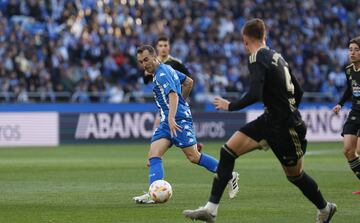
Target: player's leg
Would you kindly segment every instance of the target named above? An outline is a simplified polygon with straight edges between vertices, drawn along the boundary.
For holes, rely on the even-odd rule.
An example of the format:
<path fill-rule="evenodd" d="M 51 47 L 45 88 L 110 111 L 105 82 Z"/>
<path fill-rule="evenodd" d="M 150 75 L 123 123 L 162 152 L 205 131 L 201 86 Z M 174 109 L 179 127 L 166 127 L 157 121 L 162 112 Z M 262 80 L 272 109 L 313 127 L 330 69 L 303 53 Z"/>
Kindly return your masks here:
<path fill-rule="evenodd" d="M 162 128 L 162 126 L 160 126 L 160 115 L 161 114 L 157 113 L 156 114 L 153 126 L 154 135 L 156 135 L 159 131 L 157 129 L 158 127 Z M 150 163 L 148 158 L 147 161 L 146 166 L 149 167 L 150 167 Z"/>
<path fill-rule="evenodd" d="M 347 120 L 344 125 L 342 135 L 344 138 L 344 144 L 343 151 L 344 155 L 346 158 L 351 169 L 354 173 L 359 180 L 360 178 L 360 160 L 359 156 L 360 152 L 360 144 L 359 140 L 360 134 L 360 126 L 353 119 L 354 116 L 353 111 L 351 111 Z M 360 194 L 360 190 L 358 191 L 353 192 L 353 194 Z M 357 120 L 359 119 L 354 119 Z"/>
<path fill-rule="evenodd" d="M 322 209 L 326 207 L 327 203 L 320 191 L 318 186 L 316 182 L 303 170 L 303 158 L 300 158 L 295 166 L 288 166 L 282 165 L 284 171 L 286 175 L 288 180 L 302 191 L 302 192 L 318 209 Z"/>
<path fill-rule="evenodd" d="M 348 120 L 346 121 L 344 125 L 342 134 L 344 138 L 344 143 L 343 152 L 348 162 L 351 169 L 358 178 L 360 179 L 360 162 L 359 153 L 356 151 L 360 151 L 360 144 L 359 140 L 360 134 L 360 125 L 351 118 L 357 116 L 352 112 L 350 112 Z"/>
<path fill-rule="evenodd" d="M 355 154 L 356 158 L 350 161 L 349 162 L 350 167 L 358 178 L 360 179 L 360 159 L 359 155 L 360 153 L 360 139 L 358 134 L 357 143 Z M 360 190 L 352 192 L 353 194 L 360 195 Z"/>
<path fill-rule="evenodd" d="M 211 156 L 207 154 L 203 153 L 199 153 L 197 149 L 196 150 L 196 145 L 193 145 L 193 146 L 185 148 L 182 149 L 188 160 L 193 163 L 203 167 L 207 169 L 209 171 L 215 173 L 217 169 L 218 165 L 218 160 Z M 235 198 L 239 190 L 238 182 L 239 180 L 239 173 L 235 172 L 232 172 L 232 177 L 228 182 L 228 191 L 230 199 L 231 199 Z"/>
<path fill-rule="evenodd" d="M 171 144 L 170 140 L 166 138 L 159 138 L 161 139 L 155 141 L 151 143 L 150 149 L 148 155 L 149 165 L 150 163 L 149 170 L 149 186 L 153 182 L 164 178 L 164 171 L 162 162 L 162 158 L 166 151 L 170 148 Z"/>
<path fill-rule="evenodd" d="M 344 148 L 343 152 L 348 162 L 351 169 L 358 178 L 360 179 L 360 159 L 357 153 L 357 149 L 360 148 L 360 141 L 358 137 L 359 136 L 354 135 L 346 134 L 344 136 Z"/>
<path fill-rule="evenodd" d="M 304 123 L 293 128 L 282 127 L 274 133 L 278 136 L 276 137 L 270 135 L 269 143 L 273 150 L 273 151 L 281 163 L 286 176 L 289 181 L 301 190 L 304 195 L 318 208 L 319 212 L 317 222 L 329 222 L 336 209 L 336 205 L 327 202 L 324 198 L 317 184 L 303 169 L 303 156 L 306 151 L 307 142 L 305 138 L 306 132 L 306 127 Z"/>
<path fill-rule="evenodd" d="M 160 179 L 164 179 L 164 171 L 162 161 L 162 157 L 171 145 L 170 137 L 171 139 L 170 133 L 168 129 L 161 124 L 156 130 L 153 135 L 151 141 L 152 141 L 148 155 L 149 167 L 149 186 L 153 182 Z M 154 203 L 150 196 L 148 192 L 144 194 L 139 196 L 133 197 L 133 199 L 136 203 L 145 204 L 149 204 Z"/>
<path fill-rule="evenodd" d="M 162 157 L 168 149 L 170 147 L 171 143 L 169 139 L 163 138 L 161 138 L 157 140 L 152 142 L 150 148 L 148 155 L 149 165 L 149 186 L 153 182 L 164 178 L 164 170 L 162 162 Z M 148 192 L 147 191 L 142 195 L 133 197 L 133 199 L 136 203 L 141 204 L 151 204 L 155 202 L 151 199 L 151 198 Z"/>
<path fill-rule="evenodd" d="M 201 220 L 208 222 L 214 222 L 217 214 L 217 210 L 219 205 L 220 200 L 229 180 L 232 176 L 233 168 L 234 170 L 235 161 L 237 157 L 253 150 L 261 147 L 260 141 L 264 139 L 265 117 L 261 115 L 259 118 L 247 124 L 240 129 L 240 131 L 235 132 L 232 136 L 222 147 L 220 153 L 220 159 L 218 167 L 213 182 L 210 196 L 209 200 L 204 207 L 200 207 L 199 209 L 191 210 L 185 210 L 183 213 L 185 216 L 192 219 Z"/>
<path fill-rule="evenodd" d="M 328 223 L 336 212 L 337 208 L 336 204 L 332 203 L 326 201 L 321 192 L 315 180 L 305 172 L 303 170 L 303 160 L 302 158 L 298 160 L 297 165 L 293 166 L 282 166 L 286 175 L 288 180 L 301 190 L 305 197 L 307 197 L 318 209 L 317 217 L 316 222 L 319 223 L 324 223 L 324 222 Z"/>
<path fill-rule="evenodd" d="M 188 160 L 193 163 L 203 167 L 209 171 L 215 173 L 217 169 L 218 165 L 218 160 L 211 156 L 205 153 L 200 153 L 197 147 L 197 143 L 194 129 L 191 121 L 182 121 L 181 123 L 183 131 L 178 133 L 177 137 L 174 140 L 174 144 L 182 149 Z M 232 172 L 232 178 L 228 182 L 228 190 L 230 199 L 233 199 L 237 194 L 239 189 L 238 185 L 239 175 L 237 172 Z"/>
<path fill-rule="evenodd" d="M 213 157 L 209 155 L 204 153 L 200 153 L 197 149 L 197 144 L 194 144 L 194 145 L 184 148 L 182 148 L 182 150 L 185 155 L 190 162 L 196 164 L 205 168 L 209 171 L 215 173 L 218 165 L 218 160 Z"/>
<path fill-rule="evenodd" d="M 225 188 L 228 184 L 228 182 L 233 176 L 232 174 L 234 169 L 235 161 L 238 157 L 244 154 L 260 147 L 259 143 L 246 135 L 240 131 L 236 131 L 232 136 L 222 147 L 220 153 L 220 159 L 217 171 L 213 181 L 213 184 L 210 197 L 208 201 L 215 204 L 219 203 Z"/>
<path fill-rule="evenodd" d="M 181 126 L 182 130 L 181 132 L 178 132 L 177 136 L 173 138 L 174 145 L 182 149 L 183 152 L 189 161 L 195 164 L 202 166 L 208 170 L 212 172 L 215 172 L 217 168 L 218 162 L 215 158 L 211 156 L 204 153 L 200 153 L 197 149 L 197 143 L 195 131 L 193 127 L 192 121 L 187 120 L 183 120 L 178 124 Z"/>
<path fill-rule="evenodd" d="M 215 222 L 216 217 L 219 204 L 220 200 L 225 189 L 229 181 L 232 177 L 235 161 L 238 156 L 244 154 L 257 148 L 259 148 L 259 143 L 254 140 L 250 138 L 242 132 L 238 131 L 222 146 L 220 153 L 220 160 L 216 174 L 213 181 L 211 193 L 209 200 L 205 206 L 198 209 L 192 210 L 186 210 L 182 213 L 190 219 L 201 220 L 208 222 Z"/>

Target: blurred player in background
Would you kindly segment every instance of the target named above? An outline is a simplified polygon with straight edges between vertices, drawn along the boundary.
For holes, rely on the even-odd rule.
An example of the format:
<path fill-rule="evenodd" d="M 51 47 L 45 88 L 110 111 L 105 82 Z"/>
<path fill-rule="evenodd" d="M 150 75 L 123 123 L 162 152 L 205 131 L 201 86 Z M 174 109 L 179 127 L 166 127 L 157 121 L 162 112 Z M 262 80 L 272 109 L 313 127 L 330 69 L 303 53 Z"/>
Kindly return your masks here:
<path fill-rule="evenodd" d="M 336 210 L 336 205 L 326 201 L 321 193 L 317 184 L 303 169 L 303 156 L 306 150 L 307 142 L 305 138 L 306 132 L 306 127 L 297 108 L 301 100 L 303 92 L 295 77 L 290 72 L 287 63 L 280 54 L 270 49 L 266 45 L 266 29 L 263 20 L 259 19 L 254 19 L 247 22 L 242 30 L 244 46 L 250 55 L 248 63 L 251 78 L 249 91 L 239 100 L 231 103 L 223 98 L 217 97 L 214 103 L 217 110 L 234 111 L 242 109 L 256 102 L 261 101 L 264 103 L 265 109 L 264 113 L 255 120 L 247 124 L 234 134 L 221 148 L 219 165 L 213 183 L 210 197 L 205 206 L 195 210 L 185 210 L 183 214 L 187 217 L 197 220 L 202 220 L 208 222 L 215 222 L 219 203 L 228 180 L 232 177 L 235 161 L 238 157 L 254 150 L 261 148 L 264 143 L 268 144 L 280 162 L 287 178 L 290 182 L 300 189 L 305 196 L 318 208 L 316 223 L 328 223 L 332 217 Z"/>
<path fill-rule="evenodd" d="M 191 75 L 190 73 L 183 63 L 179 60 L 170 55 L 170 43 L 168 38 L 164 36 L 162 36 L 158 38 L 156 44 L 156 48 L 158 56 L 158 58 L 161 62 L 171 66 L 174 69 L 181 72 L 182 73 L 189 77 L 191 77 Z"/>
<path fill-rule="evenodd" d="M 137 49 L 137 59 L 140 67 L 145 70 L 145 75 L 153 77 L 153 91 L 156 103 L 159 110 L 160 118 L 160 124 L 153 134 L 151 141 L 150 149 L 148 154 L 149 164 L 149 185 L 153 182 L 164 178 L 164 171 L 162 161 L 162 157 L 165 153 L 173 144 L 177 147 L 181 148 L 188 160 L 193 163 L 204 167 L 211 172 L 215 172 L 218 165 L 218 160 L 204 153 L 200 153 L 197 149 L 195 133 L 193 126 L 192 118 L 190 108 L 186 101 L 191 91 L 193 83 L 191 78 L 165 64 L 161 63 L 158 59 L 154 48 L 149 45 L 143 45 Z M 230 198 L 235 197 L 238 191 L 238 173 L 233 172 L 233 176 L 228 180 Z M 148 192 L 143 195 L 132 198 L 136 203 L 147 204 L 154 203 Z"/>
<path fill-rule="evenodd" d="M 360 36 L 352 39 L 349 43 L 349 57 L 351 64 L 347 66 L 345 70 L 347 81 L 347 87 L 341 99 L 337 105 L 333 109 L 334 113 L 338 114 L 345 102 L 352 96 L 352 105 L 351 110 L 345 123 L 343 127 L 342 135 L 344 138 L 344 146 L 343 151 L 351 169 L 360 181 L 360 160 L 359 156 L 360 150 L 360 139 L 359 141 L 360 133 Z M 353 192 L 355 194 L 360 194 L 360 190 Z"/>

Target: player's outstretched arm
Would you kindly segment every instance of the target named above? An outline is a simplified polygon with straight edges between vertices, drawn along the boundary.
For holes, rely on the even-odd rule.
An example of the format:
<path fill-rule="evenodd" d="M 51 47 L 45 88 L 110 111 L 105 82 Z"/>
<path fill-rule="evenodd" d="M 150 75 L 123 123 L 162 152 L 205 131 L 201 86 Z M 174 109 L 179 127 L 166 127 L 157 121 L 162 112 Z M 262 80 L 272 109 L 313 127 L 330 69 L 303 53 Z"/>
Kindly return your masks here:
<path fill-rule="evenodd" d="M 240 100 L 233 102 L 230 103 L 229 106 L 228 110 L 230 111 L 234 111 L 242 109 L 250 105 L 262 100 L 263 88 L 263 82 L 259 81 L 260 82 L 252 82 L 249 90 Z"/>
<path fill-rule="evenodd" d="M 266 72 L 266 71 L 265 67 L 258 62 L 254 62 L 256 63 L 252 63 L 249 65 L 250 77 L 250 86 L 248 92 L 240 99 L 236 101 L 230 103 L 229 106 L 228 110 L 233 111 L 240 110 L 248 106 L 257 102 L 261 101 L 263 96 L 263 90 Z"/>

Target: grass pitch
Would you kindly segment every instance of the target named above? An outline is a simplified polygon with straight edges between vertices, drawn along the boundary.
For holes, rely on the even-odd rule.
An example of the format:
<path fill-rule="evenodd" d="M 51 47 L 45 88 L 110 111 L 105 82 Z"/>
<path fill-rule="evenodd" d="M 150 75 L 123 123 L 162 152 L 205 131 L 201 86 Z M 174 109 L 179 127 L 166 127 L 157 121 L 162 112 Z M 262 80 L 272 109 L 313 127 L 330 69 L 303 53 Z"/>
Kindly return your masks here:
<path fill-rule="evenodd" d="M 0 149 L 0 223 L 97 223 L 134 222 L 138 223 L 181 222 L 191 222 L 182 216 L 182 210 L 204 205 L 208 198 L 212 181 L 212 175 L 204 169 L 189 163 L 180 150 L 174 147 L 165 156 L 164 161 L 166 180 L 172 184 L 174 192 L 172 199 L 168 203 L 155 205 L 137 205 L 132 202 L 132 196 L 138 195 L 148 188 L 148 171 L 145 165 L 148 144 L 124 144 L 120 145 L 82 145 L 62 146 L 58 148 L 22 148 Z M 238 159 L 235 168 L 240 174 L 240 191 L 237 198 L 231 201 L 225 193 L 218 213 L 218 222 L 271 223 L 284 223 L 289 222 L 304 223 L 315 222 L 316 208 L 302 196 L 301 192 L 286 180 L 279 164 L 272 152 L 255 151 Z M 351 195 L 351 192 L 360 189 L 359 181 L 355 178 L 342 154 L 341 143 L 321 143 L 308 145 L 308 153 L 305 159 L 305 169 L 318 183 L 325 197 L 338 205 L 338 211 L 332 222 L 337 223 L 351 223 L 360 222 L 360 195 Z M 218 158 L 220 143 L 205 143 L 204 151 Z"/>

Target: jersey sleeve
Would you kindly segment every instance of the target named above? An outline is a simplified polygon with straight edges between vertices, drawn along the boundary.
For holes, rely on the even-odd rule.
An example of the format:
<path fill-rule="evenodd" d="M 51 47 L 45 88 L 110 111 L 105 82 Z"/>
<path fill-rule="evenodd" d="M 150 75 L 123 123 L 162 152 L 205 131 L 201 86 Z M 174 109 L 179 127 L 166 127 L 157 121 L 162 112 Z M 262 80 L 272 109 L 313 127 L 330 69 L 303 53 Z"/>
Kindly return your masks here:
<path fill-rule="evenodd" d="M 157 81 L 162 87 L 164 91 L 165 95 L 168 95 L 172 90 L 172 92 L 176 92 L 175 78 L 177 78 L 174 76 L 169 72 L 163 70 L 163 71 L 159 73 L 156 79 L 157 79 Z"/>
<path fill-rule="evenodd" d="M 181 84 L 182 83 L 185 81 L 186 77 L 187 76 L 183 73 L 177 70 L 175 70 L 179 78 Z"/>
<path fill-rule="evenodd" d="M 349 101 L 349 99 L 352 95 L 351 88 L 351 84 L 348 78 L 347 79 L 347 84 L 346 89 L 343 94 L 339 102 L 337 103 L 342 106 L 343 106 L 348 99 Z"/>
<path fill-rule="evenodd" d="M 233 102 L 232 101 L 229 105 L 229 111 L 233 111 L 242 109 L 261 100 L 262 100 L 263 89 L 266 70 L 264 66 L 257 62 L 249 64 L 250 78 L 250 85 L 249 90 L 240 100 Z"/>
<path fill-rule="evenodd" d="M 189 76 L 190 78 L 191 75 L 189 71 L 185 66 L 183 63 L 177 61 L 174 63 L 174 67 L 173 68 L 178 71 L 179 71 L 187 76 Z"/>

